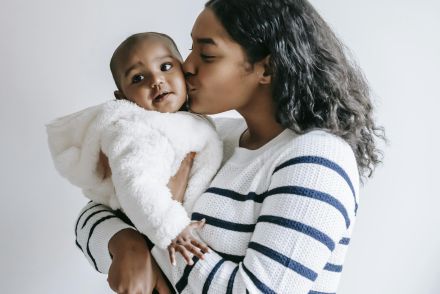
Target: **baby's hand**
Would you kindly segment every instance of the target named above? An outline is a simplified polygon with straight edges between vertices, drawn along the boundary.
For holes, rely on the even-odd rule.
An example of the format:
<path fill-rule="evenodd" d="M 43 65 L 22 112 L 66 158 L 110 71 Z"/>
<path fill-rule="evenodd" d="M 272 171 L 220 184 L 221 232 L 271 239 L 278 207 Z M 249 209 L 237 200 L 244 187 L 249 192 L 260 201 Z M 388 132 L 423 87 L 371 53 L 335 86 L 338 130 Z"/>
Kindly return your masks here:
<path fill-rule="evenodd" d="M 209 252 L 209 247 L 196 239 L 192 233 L 193 229 L 201 229 L 204 225 L 206 220 L 204 219 L 200 221 L 193 222 L 186 227 L 172 242 L 168 247 L 169 254 L 171 263 L 174 267 L 176 265 L 175 252 L 180 252 L 188 265 L 193 265 L 193 263 L 190 252 L 191 253 L 201 259 L 204 259 L 204 254 Z"/>

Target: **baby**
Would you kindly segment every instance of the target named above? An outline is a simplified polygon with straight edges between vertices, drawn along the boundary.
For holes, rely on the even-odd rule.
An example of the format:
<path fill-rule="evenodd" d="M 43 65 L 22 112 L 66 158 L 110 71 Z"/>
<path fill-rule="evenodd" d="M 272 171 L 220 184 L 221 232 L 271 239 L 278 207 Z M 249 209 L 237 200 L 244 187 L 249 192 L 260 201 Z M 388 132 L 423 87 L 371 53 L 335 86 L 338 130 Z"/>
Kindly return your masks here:
<path fill-rule="evenodd" d="M 114 94 L 117 99 L 58 119 L 47 126 L 48 140 L 55 166 L 62 176 L 83 189 L 84 194 L 95 202 L 107 205 L 115 209 L 121 208 L 137 228 L 159 247 L 168 249 L 171 262 L 175 264 L 175 252 L 181 252 L 188 264 L 192 264 L 189 252 L 203 259 L 203 254 L 208 252 L 208 247 L 196 239 L 192 234 L 192 229 L 203 227 L 204 221 L 191 222 L 188 216 L 196 199 L 208 186 L 220 165 L 222 157 L 222 146 L 210 121 L 205 117 L 185 112 L 187 97 L 185 79 L 181 67 L 182 58 L 173 40 L 164 34 L 150 32 L 132 35 L 120 44 L 111 58 L 110 67 L 117 89 Z M 184 198 L 183 206 L 174 200 L 167 185 L 170 179 L 177 171 L 184 157 L 191 152 L 197 152 Z"/>

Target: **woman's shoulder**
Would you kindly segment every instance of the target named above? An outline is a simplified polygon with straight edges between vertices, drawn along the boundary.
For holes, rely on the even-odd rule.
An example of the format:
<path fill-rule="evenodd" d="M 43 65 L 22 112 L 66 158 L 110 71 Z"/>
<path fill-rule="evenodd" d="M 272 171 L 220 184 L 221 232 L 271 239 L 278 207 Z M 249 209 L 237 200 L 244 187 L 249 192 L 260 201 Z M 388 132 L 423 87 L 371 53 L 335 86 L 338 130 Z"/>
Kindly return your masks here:
<path fill-rule="evenodd" d="M 338 166 L 349 174 L 355 178 L 358 174 L 358 169 L 355 155 L 350 145 L 341 137 L 322 129 L 317 129 L 295 136 L 289 141 L 279 159 L 280 161 L 289 160 L 295 158 L 299 158 L 303 160 L 320 162 Z"/>
<path fill-rule="evenodd" d="M 314 129 L 303 134 L 297 135 L 290 143 L 293 147 L 294 145 L 297 152 L 311 152 L 316 153 L 327 154 L 336 152 L 340 152 L 348 154 L 354 154 L 349 144 L 341 137 L 323 129 Z"/>

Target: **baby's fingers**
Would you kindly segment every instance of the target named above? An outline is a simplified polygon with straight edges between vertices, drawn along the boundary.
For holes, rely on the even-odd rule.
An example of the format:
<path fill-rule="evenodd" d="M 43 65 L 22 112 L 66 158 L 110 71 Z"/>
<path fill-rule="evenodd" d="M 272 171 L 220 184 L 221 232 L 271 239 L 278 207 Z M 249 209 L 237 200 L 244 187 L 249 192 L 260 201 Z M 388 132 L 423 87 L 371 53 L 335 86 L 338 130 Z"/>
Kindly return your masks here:
<path fill-rule="evenodd" d="M 203 252 L 197 247 L 189 243 L 184 245 L 186 249 L 192 253 L 194 255 L 201 259 L 204 259 L 204 252 Z"/>
<path fill-rule="evenodd" d="M 196 240 L 191 240 L 191 244 L 198 248 L 204 253 L 208 253 L 210 252 L 209 247 L 205 244 Z"/>
<path fill-rule="evenodd" d="M 199 221 L 192 222 L 190 225 L 193 229 L 200 229 L 205 225 L 206 221 L 205 217 L 204 219 L 203 219 Z"/>
<path fill-rule="evenodd" d="M 188 265 L 193 265 L 193 261 L 190 255 L 190 251 L 189 251 L 182 245 L 178 245 L 176 249 L 183 257 Z"/>

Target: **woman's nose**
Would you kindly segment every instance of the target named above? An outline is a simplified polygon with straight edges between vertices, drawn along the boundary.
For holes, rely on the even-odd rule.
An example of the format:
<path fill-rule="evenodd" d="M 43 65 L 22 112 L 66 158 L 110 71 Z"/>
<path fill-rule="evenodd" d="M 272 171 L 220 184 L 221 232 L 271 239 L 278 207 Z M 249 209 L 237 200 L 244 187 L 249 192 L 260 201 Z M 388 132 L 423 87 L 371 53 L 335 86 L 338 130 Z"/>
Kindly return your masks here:
<path fill-rule="evenodd" d="M 190 77 L 191 76 L 196 74 L 196 71 L 194 62 L 192 56 L 192 52 L 191 52 L 186 59 L 183 64 L 183 70 L 186 78 Z"/>

